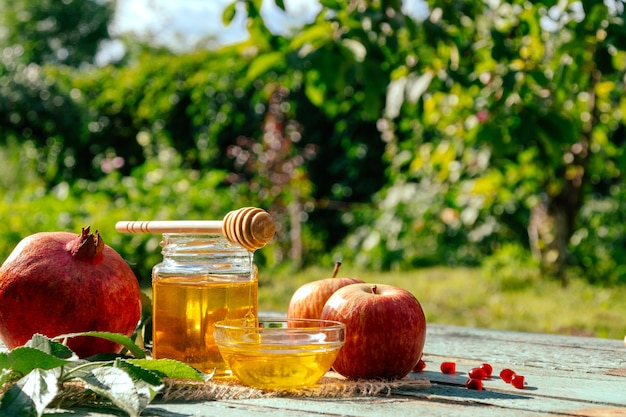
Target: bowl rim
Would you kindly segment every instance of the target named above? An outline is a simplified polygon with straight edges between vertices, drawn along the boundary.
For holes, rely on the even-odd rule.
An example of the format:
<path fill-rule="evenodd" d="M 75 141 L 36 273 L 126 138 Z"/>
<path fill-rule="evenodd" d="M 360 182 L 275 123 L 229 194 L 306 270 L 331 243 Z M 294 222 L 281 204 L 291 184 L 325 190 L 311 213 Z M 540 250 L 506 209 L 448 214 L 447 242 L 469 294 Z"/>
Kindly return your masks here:
<path fill-rule="evenodd" d="M 235 330 L 255 330 L 262 333 L 273 332 L 280 332 L 287 331 L 291 333 L 296 333 L 300 332 L 307 333 L 318 331 L 329 331 L 346 330 L 346 325 L 340 321 L 320 319 L 275 317 L 261 317 L 256 318 L 256 323 L 269 322 L 277 322 L 281 323 L 292 322 L 308 323 L 315 322 L 320 323 L 324 323 L 327 325 L 299 327 L 247 327 L 243 325 L 237 325 L 236 323 L 244 323 L 246 319 L 242 318 L 221 320 L 213 324 L 216 329 Z"/>

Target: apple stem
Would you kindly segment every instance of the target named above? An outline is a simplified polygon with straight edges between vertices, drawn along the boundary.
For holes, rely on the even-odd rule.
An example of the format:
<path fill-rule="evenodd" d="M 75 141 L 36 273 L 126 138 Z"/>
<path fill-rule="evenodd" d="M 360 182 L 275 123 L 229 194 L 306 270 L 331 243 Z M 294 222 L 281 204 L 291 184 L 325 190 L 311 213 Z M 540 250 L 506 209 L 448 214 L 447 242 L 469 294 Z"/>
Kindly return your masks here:
<path fill-rule="evenodd" d="M 332 278 L 334 278 L 336 277 L 341 266 L 341 262 L 336 262 L 334 268 L 332 276 Z"/>
<path fill-rule="evenodd" d="M 376 294 L 377 292 L 377 287 L 376 285 L 372 285 L 371 290 L 372 290 L 372 294 Z"/>

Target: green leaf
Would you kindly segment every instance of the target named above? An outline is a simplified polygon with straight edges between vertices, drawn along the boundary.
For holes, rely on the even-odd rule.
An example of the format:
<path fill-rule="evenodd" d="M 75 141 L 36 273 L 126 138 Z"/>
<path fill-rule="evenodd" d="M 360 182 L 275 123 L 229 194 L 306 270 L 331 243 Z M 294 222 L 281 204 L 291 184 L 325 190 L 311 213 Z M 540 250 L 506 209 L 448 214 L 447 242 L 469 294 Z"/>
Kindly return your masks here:
<path fill-rule="evenodd" d="M 119 359 L 115 362 L 114 367 L 121 369 L 128 373 L 133 380 L 143 408 L 145 408 L 149 402 L 153 400 L 156 395 L 164 386 L 162 379 L 157 375 L 155 373 L 122 359 Z"/>
<path fill-rule="evenodd" d="M 275 0 L 275 3 L 281 10 L 286 11 L 285 5 L 283 0 Z"/>
<path fill-rule="evenodd" d="M 206 381 L 212 378 L 213 373 L 205 374 L 186 364 L 172 359 L 155 359 L 151 360 L 147 359 L 127 359 L 126 361 L 156 373 L 164 377 L 179 379 L 187 379 L 201 381 Z"/>
<path fill-rule="evenodd" d="M 108 399 L 116 406 L 127 413 L 132 417 L 138 417 L 141 412 L 147 405 L 149 400 L 139 393 L 131 376 L 125 371 L 121 369 L 113 367 L 102 367 L 94 369 L 88 374 L 80 377 L 86 387 L 101 396 Z"/>
<path fill-rule="evenodd" d="M 411 104 L 415 104 L 427 90 L 430 84 L 434 77 L 434 73 L 432 71 L 428 71 L 417 77 L 409 77 L 407 86 L 406 91 L 407 99 Z"/>
<path fill-rule="evenodd" d="M 140 320 L 131 337 L 131 338 L 139 347 L 143 349 L 146 341 L 144 339 L 145 336 L 152 337 L 148 334 L 144 334 L 147 326 L 152 320 L 152 301 L 150 297 L 145 293 L 141 291 L 141 298 L 142 312 Z"/>
<path fill-rule="evenodd" d="M 35 334 L 24 346 L 34 348 L 58 358 L 63 359 L 68 359 L 77 358 L 74 352 L 66 346 L 47 337 L 47 336 L 39 334 Z"/>
<path fill-rule="evenodd" d="M 248 17 L 253 20 L 256 20 L 259 16 L 260 18 L 261 14 L 262 0 L 247 0 L 246 4 L 247 6 L 248 13 Z"/>
<path fill-rule="evenodd" d="M 306 73 L 305 93 L 308 99 L 316 106 L 320 107 L 324 104 L 325 98 L 325 93 L 326 89 L 324 84 L 321 82 L 320 77 L 319 71 L 315 70 L 311 70 Z"/>
<path fill-rule="evenodd" d="M 398 116 L 400 113 L 401 108 L 404 102 L 406 85 L 408 80 L 407 76 L 397 79 L 390 82 L 387 87 L 386 103 L 385 108 L 385 113 L 387 117 L 392 119 Z"/>
<path fill-rule="evenodd" d="M 10 367 L 10 365 L 8 353 L 4 352 L 0 352 L 0 370 L 3 370 L 11 368 Z"/>
<path fill-rule="evenodd" d="M 336 10 L 340 10 L 343 6 L 340 1 L 336 0 L 320 0 L 320 3 L 323 7 Z"/>
<path fill-rule="evenodd" d="M 224 25 L 229 26 L 232 22 L 236 14 L 236 7 L 238 2 L 237 1 L 233 1 L 233 2 L 226 6 L 222 14 L 222 21 Z"/>
<path fill-rule="evenodd" d="M 343 39 L 340 44 L 351 54 L 354 61 L 359 62 L 363 62 L 367 55 L 367 50 L 363 43 L 353 39 Z"/>
<path fill-rule="evenodd" d="M 282 52 L 271 52 L 257 56 L 251 63 L 248 69 L 246 76 L 248 80 L 253 81 L 271 69 L 277 67 L 281 65 L 285 62 L 285 58 Z"/>
<path fill-rule="evenodd" d="M 0 416 L 23 417 L 42 416 L 45 409 L 56 396 L 58 392 L 58 380 L 55 371 L 49 370 L 35 369 L 22 378 L 8 390 L 0 400 Z"/>
<path fill-rule="evenodd" d="M 141 366 L 124 359 L 117 359 L 113 366 L 124 370 L 130 375 L 133 380 L 141 380 L 156 387 L 163 384 L 162 380 L 156 373 Z"/>
<path fill-rule="evenodd" d="M 82 360 L 73 361 L 65 365 L 63 368 L 62 382 L 68 381 L 76 378 L 80 378 L 85 375 L 89 374 L 92 370 L 103 366 L 110 365 L 113 361 L 103 362 L 93 362 L 89 360 L 84 360 L 80 359 Z"/>
<path fill-rule="evenodd" d="M 305 29 L 292 39 L 290 43 L 290 47 L 293 51 L 309 44 L 312 48 L 306 52 L 308 53 L 313 52 L 325 44 L 332 41 L 333 28 L 330 22 L 324 22 Z M 301 52 L 302 57 L 306 56 L 306 53 Z"/>
<path fill-rule="evenodd" d="M 37 368 L 47 370 L 62 366 L 70 362 L 69 361 L 61 359 L 35 348 L 22 346 L 23 347 L 18 347 L 9 352 L 3 365 L 3 368 L 9 368 L 18 373 L 25 375 Z"/>
<path fill-rule="evenodd" d="M 67 338 L 87 336 L 94 337 L 102 338 L 120 344 L 130 351 L 135 357 L 140 358 L 145 358 L 145 354 L 142 349 L 137 346 L 130 338 L 122 334 L 108 332 L 96 331 L 87 331 L 89 332 L 84 332 L 67 334 L 61 335 L 54 338 L 54 340 L 61 340 Z"/>

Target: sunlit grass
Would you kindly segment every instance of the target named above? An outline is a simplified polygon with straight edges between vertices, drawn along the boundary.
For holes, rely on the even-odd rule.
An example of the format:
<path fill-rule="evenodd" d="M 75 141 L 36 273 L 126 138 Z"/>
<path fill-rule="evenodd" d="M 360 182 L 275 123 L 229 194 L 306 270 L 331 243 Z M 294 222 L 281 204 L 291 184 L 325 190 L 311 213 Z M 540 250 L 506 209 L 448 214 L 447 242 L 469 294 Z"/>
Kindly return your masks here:
<path fill-rule="evenodd" d="M 513 291 L 500 290 L 494 281 L 486 279 L 480 269 L 436 267 L 404 272 L 385 272 L 359 271 L 343 266 L 339 276 L 356 276 L 368 282 L 390 284 L 408 289 L 420 300 L 428 321 L 432 323 L 549 333 L 570 334 L 622 339 L 626 333 L 626 288 L 603 288 L 591 286 L 580 280 L 574 280 L 565 288 L 559 282 L 546 279 L 540 280 L 527 287 Z M 299 286 L 308 281 L 329 277 L 333 268 L 310 268 L 296 274 L 288 271 L 260 273 L 259 305 L 260 311 L 271 311 L 286 312 L 291 295 Z"/>

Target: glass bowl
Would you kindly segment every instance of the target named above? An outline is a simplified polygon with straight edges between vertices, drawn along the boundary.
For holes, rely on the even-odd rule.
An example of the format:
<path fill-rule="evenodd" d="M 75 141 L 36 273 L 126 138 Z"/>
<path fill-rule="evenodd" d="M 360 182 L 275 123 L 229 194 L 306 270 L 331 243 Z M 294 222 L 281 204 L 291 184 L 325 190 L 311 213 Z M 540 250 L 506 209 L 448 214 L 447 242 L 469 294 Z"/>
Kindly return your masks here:
<path fill-rule="evenodd" d="M 215 324 L 214 337 L 221 354 L 235 376 L 243 383 L 251 387 L 263 389 L 295 389 L 315 385 L 331 367 L 345 339 L 345 325 L 336 321 L 308 319 L 269 319 L 260 318 L 257 322 L 244 319 L 236 319 L 220 321 Z"/>

